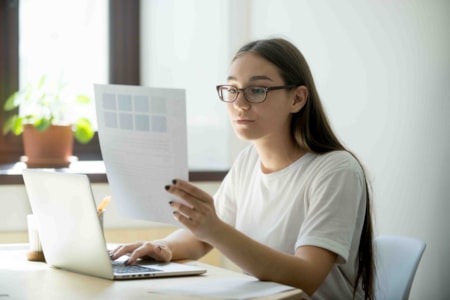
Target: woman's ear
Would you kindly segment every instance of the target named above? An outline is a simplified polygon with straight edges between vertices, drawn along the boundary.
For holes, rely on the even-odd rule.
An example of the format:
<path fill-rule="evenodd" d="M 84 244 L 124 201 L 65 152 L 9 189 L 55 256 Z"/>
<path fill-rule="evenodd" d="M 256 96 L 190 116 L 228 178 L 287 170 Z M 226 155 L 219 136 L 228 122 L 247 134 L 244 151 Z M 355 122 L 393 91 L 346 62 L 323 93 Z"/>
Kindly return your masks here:
<path fill-rule="evenodd" d="M 306 103 L 308 99 L 309 91 L 307 87 L 303 85 L 296 87 L 293 100 L 291 110 L 292 113 L 296 113 L 300 111 L 304 106 Z"/>

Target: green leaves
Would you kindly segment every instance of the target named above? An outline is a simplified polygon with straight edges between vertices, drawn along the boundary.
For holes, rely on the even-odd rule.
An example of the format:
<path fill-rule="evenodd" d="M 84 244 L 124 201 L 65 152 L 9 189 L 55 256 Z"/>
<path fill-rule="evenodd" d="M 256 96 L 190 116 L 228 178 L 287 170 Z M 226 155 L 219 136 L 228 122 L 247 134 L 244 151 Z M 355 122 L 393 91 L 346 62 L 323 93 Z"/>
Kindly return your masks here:
<path fill-rule="evenodd" d="M 88 96 L 84 95 L 78 95 L 76 98 L 76 102 L 80 104 L 84 104 L 86 105 L 91 103 L 91 99 Z"/>
<path fill-rule="evenodd" d="M 41 131 L 45 131 L 52 124 L 51 120 L 42 118 L 43 119 L 39 119 L 34 122 L 33 125 L 37 130 Z"/>
<path fill-rule="evenodd" d="M 54 82 L 48 79 L 46 75 L 42 75 L 36 84 L 27 84 L 23 89 L 16 92 L 9 96 L 4 105 L 4 111 L 15 113 L 9 117 L 5 122 L 3 128 L 3 134 L 12 133 L 16 135 L 23 134 L 23 124 L 32 124 L 37 129 L 41 131 L 45 130 L 52 124 L 72 124 L 75 138 L 81 143 L 88 143 L 94 135 L 91 121 L 84 115 L 86 111 L 90 109 L 91 99 L 86 95 L 79 94 L 75 95 L 69 93 L 66 89 L 66 83 L 59 81 Z"/>
<path fill-rule="evenodd" d="M 23 130 L 22 118 L 21 118 L 16 115 L 13 115 L 7 119 L 4 124 L 3 130 L 3 134 L 5 135 L 9 132 L 12 132 L 13 134 L 18 136 L 18 135 L 22 134 Z"/>
<path fill-rule="evenodd" d="M 92 128 L 92 125 L 90 121 L 86 118 L 79 118 L 75 124 L 74 136 L 76 140 L 83 144 L 85 144 L 89 142 L 93 137 L 95 132 Z"/>
<path fill-rule="evenodd" d="M 17 108 L 19 104 L 15 102 L 19 94 L 19 91 L 18 91 L 9 96 L 4 105 L 4 110 L 7 111 L 11 111 Z"/>

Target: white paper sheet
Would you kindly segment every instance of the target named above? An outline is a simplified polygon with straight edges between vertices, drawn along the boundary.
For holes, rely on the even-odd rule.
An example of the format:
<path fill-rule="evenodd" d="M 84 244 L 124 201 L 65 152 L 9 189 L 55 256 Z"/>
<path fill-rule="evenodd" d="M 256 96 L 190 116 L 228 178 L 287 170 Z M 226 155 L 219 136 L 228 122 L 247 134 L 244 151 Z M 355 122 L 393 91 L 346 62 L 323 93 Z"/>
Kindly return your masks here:
<path fill-rule="evenodd" d="M 294 289 L 292 287 L 272 282 L 268 282 L 260 281 L 255 278 L 249 277 L 233 277 L 235 278 L 213 279 L 208 279 L 204 278 L 203 281 L 191 282 L 184 284 L 171 287 L 153 288 L 149 293 L 155 293 L 171 295 L 179 295 L 196 297 L 200 297 L 220 299 L 248 299 L 267 296 Z"/>
<path fill-rule="evenodd" d="M 176 178 L 188 180 L 186 112 L 185 91 L 181 89 L 169 89 L 119 85 L 95 85 L 96 108 L 100 146 L 114 203 L 119 209 L 121 214 L 127 217 L 157 222 L 179 225 L 174 219 L 168 202 L 174 199 L 165 191 L 164 186 L 169 184 Z"/>

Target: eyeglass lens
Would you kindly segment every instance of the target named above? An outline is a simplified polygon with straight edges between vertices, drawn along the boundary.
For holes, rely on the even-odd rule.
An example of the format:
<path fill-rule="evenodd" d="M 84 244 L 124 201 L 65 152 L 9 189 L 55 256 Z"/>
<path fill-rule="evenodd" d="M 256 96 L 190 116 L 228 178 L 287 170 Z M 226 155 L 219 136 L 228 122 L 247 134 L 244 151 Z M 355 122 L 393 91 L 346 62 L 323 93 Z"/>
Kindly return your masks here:
<path fill-rule="evenodd" d="M 242 91 L 247 101 L 252 102 L 261 102 L 265 100 L 266 96 L 266 88 L 262 87 L 248 87 L 242 90 L 231 86 L 222 86 L 218 88 L 219 96 L 223 101 L 228 102 L 232 102 L 236 100 L 238 93 Z"/>

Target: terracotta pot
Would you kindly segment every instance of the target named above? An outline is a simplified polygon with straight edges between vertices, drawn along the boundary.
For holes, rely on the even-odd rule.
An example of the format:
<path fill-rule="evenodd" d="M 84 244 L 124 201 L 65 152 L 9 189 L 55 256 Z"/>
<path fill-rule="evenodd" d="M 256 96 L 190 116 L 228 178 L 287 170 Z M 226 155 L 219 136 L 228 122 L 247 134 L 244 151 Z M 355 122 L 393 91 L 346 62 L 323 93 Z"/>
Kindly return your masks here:
<path fill-rule="evenodd" d="M 24 125 L 23 140 L 25 156 L 24 160 L 29 168 L 59 168 L 68 167 L 71 161 L 73 149 L 73 133 L 70 125 L 51 125 L 46 131 L 40 131 L 36 129 L 31 125 Z"/>

